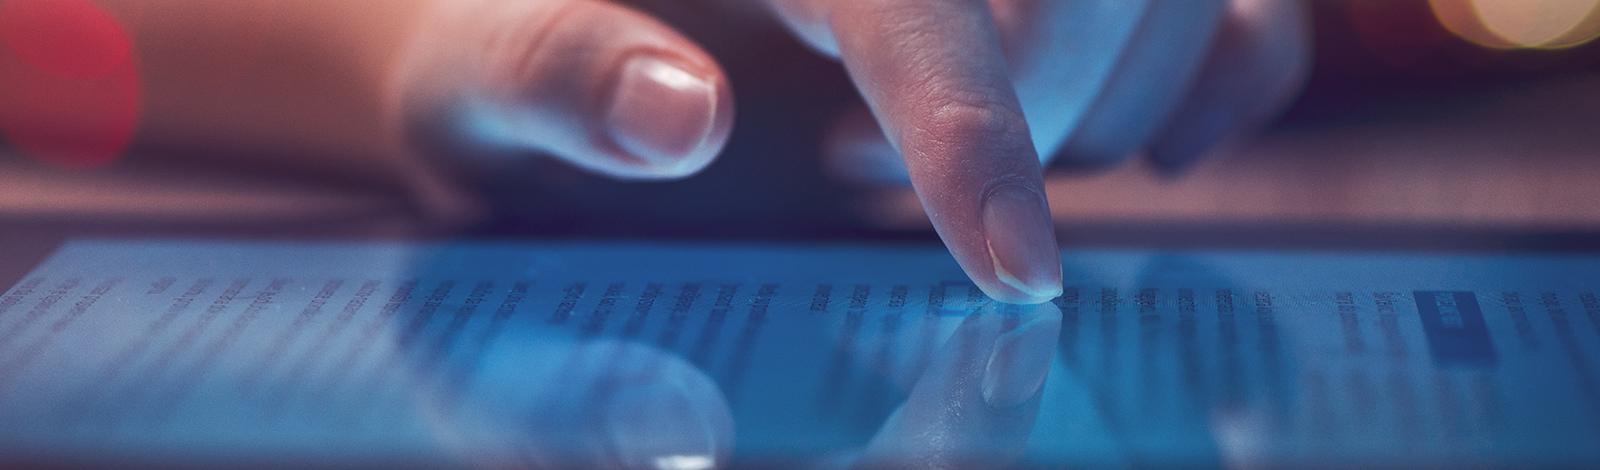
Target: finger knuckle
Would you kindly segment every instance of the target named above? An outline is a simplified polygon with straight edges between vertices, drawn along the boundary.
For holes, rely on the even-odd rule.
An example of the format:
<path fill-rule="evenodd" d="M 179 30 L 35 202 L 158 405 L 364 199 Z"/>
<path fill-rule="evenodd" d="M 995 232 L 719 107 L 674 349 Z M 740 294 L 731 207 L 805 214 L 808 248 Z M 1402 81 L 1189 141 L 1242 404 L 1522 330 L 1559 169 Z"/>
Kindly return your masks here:
<path fill-rule="evenodd" d="M 547 58 L 545 53 L 557 40 L 556 35 L 563 25 L 578 23 L 571 18 L 585 13 L 581 2 L 563 0 L 522 4 L 496 4 L 479 11 L 466 27 L 481 28 L 480 45 L 477 50 L 490 70 L 491 77 L 499 77 L 502 81 L 513 83 L 524 80 L 530 75 L 536 75 L 546 64 L 540 64 L 541 59 Z"/>
<path fill-rule="evenodd" d="M 1026 140 L 1026 130 L 1025 121 L 1018 110 L 1013 107 L 989 98 L 977 98 L 956 96 L 937 101 L 922 126 L 922 130 L 933 140 L 948 145 L 968 145 L 981 142 L 1008 142 Z"/>

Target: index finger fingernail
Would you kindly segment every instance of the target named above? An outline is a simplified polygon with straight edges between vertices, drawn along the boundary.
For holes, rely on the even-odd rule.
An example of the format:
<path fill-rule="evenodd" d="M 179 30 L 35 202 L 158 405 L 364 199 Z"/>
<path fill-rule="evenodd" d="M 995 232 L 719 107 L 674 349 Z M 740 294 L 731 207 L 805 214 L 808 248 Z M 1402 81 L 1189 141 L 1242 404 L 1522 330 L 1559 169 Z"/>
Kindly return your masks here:
<path fill-rule="evenodd" d="M 1048 301 L 1062 294 L 1062 270 L 1050 214 L 1044 198 L 1036 191 L 1014 184 L 1006 184 L 992 189 L 986 197 L 982 219 L 989 251 L 998 280 L 1019 292 L 1016 298 L 1003 294 L 995 300 L 1009 303 L 1034 304 Z"/>

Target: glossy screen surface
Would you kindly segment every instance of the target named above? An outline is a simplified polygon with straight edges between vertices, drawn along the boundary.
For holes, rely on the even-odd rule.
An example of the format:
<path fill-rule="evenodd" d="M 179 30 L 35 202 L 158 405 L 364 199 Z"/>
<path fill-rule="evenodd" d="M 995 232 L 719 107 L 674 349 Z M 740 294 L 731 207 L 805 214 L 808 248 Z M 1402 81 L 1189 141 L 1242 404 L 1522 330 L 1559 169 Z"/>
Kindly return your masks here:
<path fill-rule="evenodd" d="M 401 462 L 421 466 L 511 465 L 683 469 L 731 466 L 827 468 L 943 459 L 961 464 L 1098 467 L 1157 466 L 1581 466 L 1600 462 L 1600 258 L 1579 256 L 1455 256 L 1342 253 L 1066 252 L 1066 296 L 1038 308 L 995 304 L 975 288 L 940 247 L 924 245 L 415 244 L 84 240 L 68 243 L 0 299 L 0 456 L 43 462 Z"/>

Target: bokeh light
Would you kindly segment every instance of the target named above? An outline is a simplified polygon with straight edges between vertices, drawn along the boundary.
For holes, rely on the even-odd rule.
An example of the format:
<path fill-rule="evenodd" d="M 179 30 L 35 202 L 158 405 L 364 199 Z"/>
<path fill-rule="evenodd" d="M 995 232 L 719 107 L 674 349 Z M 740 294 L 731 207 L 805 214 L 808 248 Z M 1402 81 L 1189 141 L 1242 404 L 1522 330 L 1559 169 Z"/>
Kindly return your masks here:
<path fill-rule="evenodd" d="M 90 168 L 108 166 L 120 157 L 131 140 L 141 110 L 140 80 L 133 40 L 117 19 L 88 0 L 0 0 L 0 128 L 9 144 L 41 162 L 66 168 Z"/>
<path fill-rule="evenodd" d="M 1591 41 L 1600 35 L 1600 0 L 1429 0 L 1438 19 L 1446 28 L 1462 38 L 1485 47 L 1500 49 L 1528 48 L 1553 49 L 1572 47 Z"/>

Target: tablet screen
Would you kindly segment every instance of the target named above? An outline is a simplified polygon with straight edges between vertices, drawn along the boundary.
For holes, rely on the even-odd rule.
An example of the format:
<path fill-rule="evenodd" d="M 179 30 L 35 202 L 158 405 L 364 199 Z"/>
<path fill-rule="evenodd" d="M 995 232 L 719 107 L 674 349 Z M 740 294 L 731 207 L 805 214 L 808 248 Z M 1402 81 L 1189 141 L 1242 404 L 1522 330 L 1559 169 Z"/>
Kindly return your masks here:
<path fill-rule="evenodd" d="M 688 245 L 621 243 L 395 243 L 77 240 L 65 244 L 0 298 L 0 454 L 20 462 L 217 464 L 279 462 L 325 465 L 394 463 L 412 466 L 635 466 L 682 469 L 734 466 L 832 467 L 933 462 L 1061 467 L 1192 466 L 1245 467 L 1578 466 L 1600 464 L 1600 259 L 1583 255 L 1476 256 L 1357 253 L 1066 251 L 1066 295 L 1042 307 L 993 304 L 937 245 Z"/>

